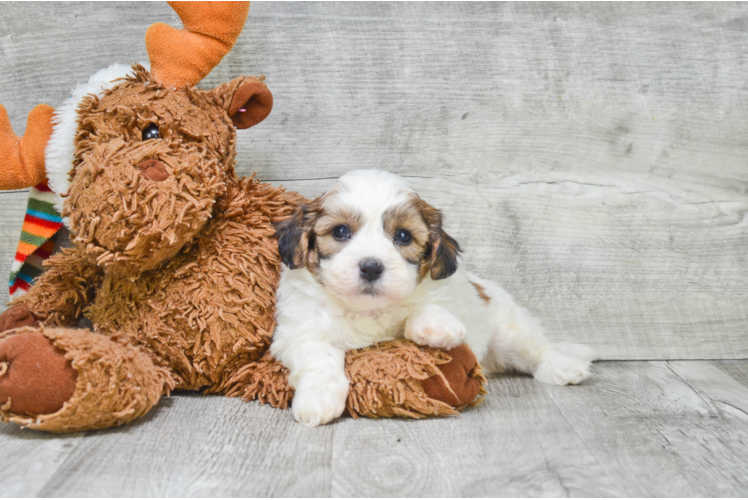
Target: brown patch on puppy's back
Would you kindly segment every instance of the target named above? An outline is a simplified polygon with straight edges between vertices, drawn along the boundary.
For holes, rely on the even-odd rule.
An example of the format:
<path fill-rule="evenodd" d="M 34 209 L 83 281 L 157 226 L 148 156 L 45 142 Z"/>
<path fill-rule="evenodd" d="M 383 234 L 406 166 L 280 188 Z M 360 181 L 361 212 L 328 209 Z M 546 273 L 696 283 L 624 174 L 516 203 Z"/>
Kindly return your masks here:
<path fill-rule="evenodd" d="M 486 292 L 485 288 L 479 284 L 471 281 L 471 285 L 475 288 L 480 298 L 487 304 L 489 303 L 491 299 Z"/>

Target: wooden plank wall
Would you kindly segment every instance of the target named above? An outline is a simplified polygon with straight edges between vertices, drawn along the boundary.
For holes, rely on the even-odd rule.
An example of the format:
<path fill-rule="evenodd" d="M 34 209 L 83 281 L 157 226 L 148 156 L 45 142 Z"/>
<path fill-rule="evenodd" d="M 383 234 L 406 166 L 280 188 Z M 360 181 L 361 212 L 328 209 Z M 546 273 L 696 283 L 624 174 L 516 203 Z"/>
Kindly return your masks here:
<path fill-rule="evenodd" d="M 609 359 L 748 358 L 748 163 L 748 5 L 735 3 L 674 4 L 356 3 L 260 3 L 253 4 L 248 23 L 234 50 L 201 85 L 208 88 L 242 74 L 266 74 L 275 96 L 275 110 L 261 126 L 239 134 L 239 169 L 314 197 L 342 173 L 355 168 L 383 168 L 408 176 L 423 197 L 446 212 L 447 228 L 465 247 L 469 269 L 500 282 L 545 322 L 550 337 L 587 343 Z M 7 107 L 17 133 L 23 133 L 27 112 L 40 101 L 59 106 L 71 87 L 112 62 L 147 61 L 142 35 L 153 21 L 180 23 L 165 3 L 3 3 L 0 7 L 0 102 Z M 6 276 L 18 237 L 26 193 L 0 194 L 0 276 Z"/>

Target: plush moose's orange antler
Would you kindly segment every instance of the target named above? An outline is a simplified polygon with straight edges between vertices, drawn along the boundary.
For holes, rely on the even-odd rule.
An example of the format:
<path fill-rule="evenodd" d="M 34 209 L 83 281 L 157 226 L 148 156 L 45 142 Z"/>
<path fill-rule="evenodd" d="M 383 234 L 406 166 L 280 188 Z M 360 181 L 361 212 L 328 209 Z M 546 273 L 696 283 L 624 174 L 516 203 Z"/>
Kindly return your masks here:
<path fill-rule="evenodd" d="M 180 88 L 197 84 L 211 71 L 232 48 L 241 32 L 246 21 L 249 9 L 249 2 L 230 2 L 168 2 L 181 19 L 184 27 L 181 31 L 162 23 L 155 23 L 146 31 L 146 47 L 151 61 L 151 74 L 156 80 L 169 87 Z"/>
<path fill-rule="evenodd" d="M 45 166 L 45 149 L 52 132 L 52 117 L 55 109 L 47 105 L 42 104 L 35 107 L 28 115 L 26 132 L 23 137 L 17 137 L 13 131 L 5 106 L 0 105 L 0 190 L 20 189 L 34 186 L 44 181 L 46 177 Z"/>

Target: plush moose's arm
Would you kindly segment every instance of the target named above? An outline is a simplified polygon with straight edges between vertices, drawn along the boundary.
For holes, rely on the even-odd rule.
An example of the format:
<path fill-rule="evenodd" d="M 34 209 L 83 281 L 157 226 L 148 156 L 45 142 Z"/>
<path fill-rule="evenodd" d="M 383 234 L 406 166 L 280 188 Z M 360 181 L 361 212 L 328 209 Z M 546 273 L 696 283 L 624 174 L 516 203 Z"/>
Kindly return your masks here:
<path fill-rule="evenodd" d="M 80 318 L 85 307 L 90 303 L 93 291 L 99 284 L 101 277 L 100 269 L 94 264 L 84 259 L 76 248 L 67 248 L 49 258 L 44 264 L 45 270 L 28 292 L 11 303 L 12 307 L 0 315 L 0 325 L 3 331 L 14 327 L 8 319 L 12 316 L 23 316 L 23 309 L 27 308 L 34 320 L 57 326 L 74 326 Z"/>
<path fill-rule="evenodd" d="M 396 340 L 373 345 L 363 349 L 353 350 L 346 353 L 345 368 L 347 377 L 351 382 L 346 407 L 347 413 L 354 417 L 362 416 L 371 418 L 388 417 L 424 418 L 433 416 L 454 415 L 462 408 L 476 404 L 482 400 L 479 396 L 486 393 L 485 388 L 486 381 L 474 354 L 465 344 L 447 351 L 419 346 L 407 340 Z M 227 396 L 240 397 L 246 401 L 257 400 L 261 403 L 284 409 L 290 405 L 295 392 L 288 384 L 288 370 L 267 352 L 260 360 L 249 364 L 235 372 L 222 389 Z"/>
<path fill-rule="evenodd" d="M 26 134 L 22 137 L 17 137 L 13 131 L 6 109 L 0 104 L 0 190 L 20 189 L 34 186 L 42 182 L 46 178 L 44 159 L 44 154 L 46 145 L 52 132 L 52 117 L 54 109 L 47 105 L 42 104 L 35 107 L 28 115 Z"/>

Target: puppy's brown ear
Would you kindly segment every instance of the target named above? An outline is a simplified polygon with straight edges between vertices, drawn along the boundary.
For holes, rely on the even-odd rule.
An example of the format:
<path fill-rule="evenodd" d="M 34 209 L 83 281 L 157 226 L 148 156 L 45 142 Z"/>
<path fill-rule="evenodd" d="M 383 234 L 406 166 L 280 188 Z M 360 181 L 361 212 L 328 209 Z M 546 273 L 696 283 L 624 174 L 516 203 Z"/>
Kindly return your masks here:
<path fill-rule="evenodd" d="M 429 268 L 431 277 L 434 280 L 444 279 L 450 276 L 456 272 L 458 264 L 458 257 L 460 253 L 460 248 L 458 242 L 446 233 L 442 227 L 442 213 L 418 197 L 416 202 L 427 225 L 429 230 L 429 244 L 426 249 L 427 255 L 423 264 Z"/>
<path fill-rule="evenodd" d="M 303 268 L 311 258 L 312 260 L 316 254 L 314 247 L 314 234 L 313 230 L 314 224 L 319 215 L 322 206 L 319 199 L 306 204 L 299 205 L 289 218 L 275 224 L 280 256 L 284 264 L 291 269 Z"/>

